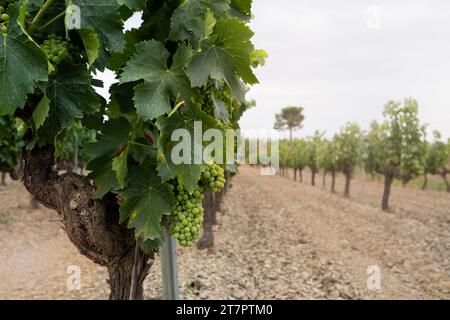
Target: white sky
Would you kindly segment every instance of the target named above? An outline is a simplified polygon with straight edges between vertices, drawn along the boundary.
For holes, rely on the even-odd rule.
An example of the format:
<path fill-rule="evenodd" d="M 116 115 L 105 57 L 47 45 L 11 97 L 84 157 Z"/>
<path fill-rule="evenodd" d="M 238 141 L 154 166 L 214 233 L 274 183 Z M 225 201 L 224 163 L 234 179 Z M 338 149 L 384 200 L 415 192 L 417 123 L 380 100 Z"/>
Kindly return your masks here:
<path fill-rule="evenodd" d="M 293 105 L 304 106 L 306 118 L 304 128 L 295 135 L 302 136 L 311 134 L 317 129 L 332 134 L 348 121 L 356 121 L 366 128 L 373 119 L 381 119 L 384 104 L 389 100 L 402 100 L 406 97 L 414 97 L 419 101 L 421 121 L 429 124 L 430 131 L 437 129 L 446 137 L 450 137 L 450 0 L 379 0 L 375 1 L 357 0 L 254 0 L 252 28 L 255 32 L 254 42 L 256 47 L 266 50 L 269 55 L 266 66 L 255 71 L 261 83 L 251 89 L 247 98 L 256 100 L 257 107 L 247 112 L 240 124 L 244 132 L 251 135 L 254 130 L 269 130 L 273 127 L 275 115 L 284 106 Z M 101 76 L 108 86 L 112 81 L 112 74 Z M 137 26 L 140 20 L 137 16 L 126 24 Z"/>
<path fill-rule="evenodd" d="M 356 121 L 366 128 L 373 119 L 381 119 L 384 104 L 390 99 L 399 100 L 411 96 L 418 99 L 421 119 L 432 129 L 440 130 L 445 137 L 450 137 L 450 0 L 381 0 L 377 1 L 351 0 L 340 1 L 332 0 L 255 0 L 253 10 L 255 17 L 251 25 L 256 34 L 254 38 L 255 46 L 266 50 L 270 54 L 266 66 L 256 71 L 261 83 L 252 89 L 248 97 L 257 100 L 257 108 L 248 112 L 241 123 L 243 130 L 272 127 L 274 122 L 274 115 L 287 105 L 299 105 L 305 108 L 306 119 L 304 129 L 296 135 L 308 135 L 319 129 L 334 134 L 346 121 Z M 377 25 L 376 16 L 369 7 L 377 5 L 381 12 L 381 24 Z M 370 19 L 372 28 L 367 27 L 369 17 L 376 18 Z"/>

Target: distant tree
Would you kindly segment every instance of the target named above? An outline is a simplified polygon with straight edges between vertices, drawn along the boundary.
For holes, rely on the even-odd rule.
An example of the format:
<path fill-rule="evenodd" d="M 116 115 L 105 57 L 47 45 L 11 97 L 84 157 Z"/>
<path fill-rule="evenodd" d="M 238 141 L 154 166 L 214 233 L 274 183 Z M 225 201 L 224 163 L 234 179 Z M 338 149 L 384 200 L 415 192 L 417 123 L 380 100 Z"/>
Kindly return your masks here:
<path fill-rule="evenodd" d="M 316 131 L 314 135 L 307 140 L 307 160 L 306 165 L 310 168 L 312 176 L 311 178 L 311 182 L 312 186 L 315 186 L 315 179 L 317 172 L 318 174 L 319 166 L 319 157 L 323 134 L 318 131 Z"/>
<path fill-rule="evenodd" d="M 301 107 L 287 107 L 282 110 L 280 114 L 276 114 L 276 120 L 275 124 L 274 129 L 279 130 L 289 130 L 290 134 L 290 142 L 293 138 L 293 130 L 300 129 L 302 128 L 302 124 L 305 118 L 303 114 L 304 109 Z"/>
<path fill-rule="evenodd" d="M 354 123 L 349 123 L 344 127 L 342 128 L 339 134 L 335 137 L 335 141 L 337 149 L 339 154 L 338 156 L 340 163 L 340 167 L 345 177 L 345 186 L 344 197 L 350 197 L 350 188 L 351 180 L 353 176 L 354 169 L 361 163 L 362 143 L 362 132 L 358 124 Z"/>
<path fill-rule="evenodd" d="M 423 173 L 424 161 L 423 153 L 424 148 L 423 129 L 420 125 L 418 114 L 418 103 L 413 99 L 405 99 L 403 105 L 399 102 L 390 101 L 385 107 L 384 115 L 385 121 L 380 124 L 375 121 L 371 124 L 371 129 L 367 135 L 366 166 L 366 171 L 373 173 L 378 173 L 384 175 L 385 182 L 382 203 L 382 209 L 386 212 L 389 208 L 389 200 L 392 184 L 395 178 L 401 179 L 406 176 L 414 176 Z"/>
<path fill-rule="evenodd" d="M 424 173 L 424 180 L 423 189 L 425 190 L 427 186 L 428 178 L 428 174 L 437 175 L 441 175 L 446 185 L 447 192 L 450 192 L 450 184 L 447 178 L 447 176 L 450 172 L 449 164 L 450 160 L 450 144 L 447 144 L 441 140 L 442 136 L 439 132 L 435 131 L 434 134 L 434 143 L 426 143 L 426 149 Z"/>

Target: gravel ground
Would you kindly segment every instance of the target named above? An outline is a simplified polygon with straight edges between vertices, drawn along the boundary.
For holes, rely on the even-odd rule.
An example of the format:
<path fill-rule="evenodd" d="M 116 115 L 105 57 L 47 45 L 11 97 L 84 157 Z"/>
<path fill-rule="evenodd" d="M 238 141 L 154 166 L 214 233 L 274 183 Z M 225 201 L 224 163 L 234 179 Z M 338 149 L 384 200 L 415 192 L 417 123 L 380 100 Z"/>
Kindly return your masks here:
<path fill-rule="evenodd" d="M 315 187 L 286 178 L 259 176 L 257 169 L 244 167 L 227 195 L 215 229 L 216 243 L 214 250 L 179 249 L 179 267 L 181 295 L 184 299 L 406 299 L 450 299 L 450 194 L 399 188 L 394 188 L 392 198 L 393 213 L 385 213 L 378 209 L 383 185 L 373 182 L 353 181 L 351 200 L 329 193 L 320 186 Z M 0 187 L 0 299 L 104 299 L 108 297 L 107 276 L 105 269 L 97 266 L 79 254 L 61 229 L 57 214 L 47 209 L 31 210 L 29 206 L 30 199 L 20 184 L 8 181 L 9 187 Z M 145 298 L 158 299 L 161 295 L 161 285 L 159 259 L 157 259 L 145 284 Z M 68 290 L 66 283 L 69 276 L 67 269 L 70 265 L 81 268 L 81 290 Z M 381 272 L 381 290 L 368 290 L 368 266 L 377 266 Z M 343 188 L 343 180 L 339 177 L 337 186 L 340 193 Z"/>

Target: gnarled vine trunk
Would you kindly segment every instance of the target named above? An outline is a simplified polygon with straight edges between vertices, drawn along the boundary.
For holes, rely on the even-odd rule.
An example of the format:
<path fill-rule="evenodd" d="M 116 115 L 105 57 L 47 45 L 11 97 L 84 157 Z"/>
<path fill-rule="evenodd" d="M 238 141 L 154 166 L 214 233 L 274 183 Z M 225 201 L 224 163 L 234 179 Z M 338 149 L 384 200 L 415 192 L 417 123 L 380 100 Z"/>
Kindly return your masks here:
<path fill-rule="evenodd" d="M 316 172 L 315 170 L 312 170 L 311 182 L 312 186 L 315 186 L 315 182 Z"/>
<path fill-rule="evenodd" d="M 323 174 L 322 183 L 322 187 L 325 188 L 326 186 L 326 181 L 327 171 L 324 171 Z"/>
<path fill-rule="evenodd" d="M 6 185 L 6 174 L 5 172 L 1 172 L 1 177 L 0 184 L 4 186 Z"/>
<path fill-rule="evenodd" d="M 294 179 L 293 177 L 294 181 L 297 181 L 297 170 L 299 169 L 295 168 L 294 169 Z"/>
<path fill-rule="evenodd" d="M 61 218 L 63 226 L 71 242 L 76 246 L 80 253 L 99 265 L 107 267 L 109 275 L 108 282 L 111 288 L 110 299 L 118 300 L 129 299 L 143 299 L 143 282 L 148 273 L 153 261 L 153 256 L 148 256 L 138 249 L 136 263 L 134 258 L 135 254 L 136 243 L 133 231 L 128 229 L 125 224 L 119 224 L 119 208 L 112 194 L 106 195 L 103 200 L 92 200 L 94 188 L 88 178 L 72 173 L 60 175 L 53 169 L 54 161 L 54 150 L 51 146 L 30 150 L 23 149 L 21 167 L 21 179 L 26 188 L 35 199 L 47 207 L 58 212 Z M 130 296 L 131 287 L 135 288 Z M 133 265 L 135 271 L 133 275 Z"/>

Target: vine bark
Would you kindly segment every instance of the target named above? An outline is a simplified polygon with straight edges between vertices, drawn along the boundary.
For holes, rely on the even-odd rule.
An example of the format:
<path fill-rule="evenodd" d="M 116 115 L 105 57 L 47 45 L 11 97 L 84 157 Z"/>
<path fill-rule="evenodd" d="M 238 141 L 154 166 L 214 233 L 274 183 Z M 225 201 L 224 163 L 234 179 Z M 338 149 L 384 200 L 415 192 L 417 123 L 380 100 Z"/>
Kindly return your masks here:
<path fill-rule="evenodd" d="M 136 263 L 134 263 L 134 251 L 136 243 L 133 231 L 128 229 L 125 225 L 119 223 L 119 207 L 116 202 L 114 195 L 108 194 L 101 200 L 92 200 L 94 188 L 88 178 L 74 173 L 68 173 L 60 175 L 54 169 L 54 151 L 53 147 L 48 146 L 43 148 L 36 147 L 32 150 L 24 149 L 22 154 L 21 169 L 21 179 L 26 188 L 36 200 L 45 206 L 58 212 L 61 217 L 63 227 L 72 243 L 76 246 L 80 253 L 99 265 L 104 266 L 108 269 L 109 277 L 108 282 L 111 288 L 110 299 L 115 300 L 122 300 L 129 299 L 132 286 L 131 298 L 136 300 L 143 299 L 143 283 L 153 262 L 153 256 L 148 256 L 139 250 L 137 256 Z M 135 268 L 135 275 L 133 283 L 131 278 L 133 265 Z"/>

